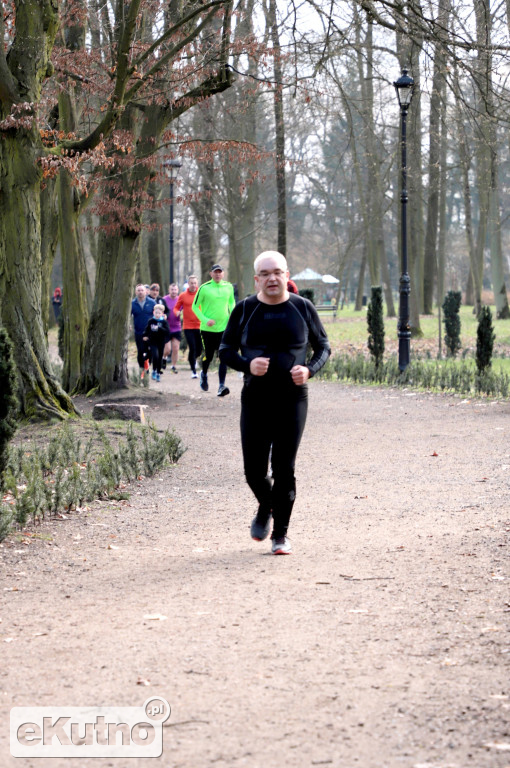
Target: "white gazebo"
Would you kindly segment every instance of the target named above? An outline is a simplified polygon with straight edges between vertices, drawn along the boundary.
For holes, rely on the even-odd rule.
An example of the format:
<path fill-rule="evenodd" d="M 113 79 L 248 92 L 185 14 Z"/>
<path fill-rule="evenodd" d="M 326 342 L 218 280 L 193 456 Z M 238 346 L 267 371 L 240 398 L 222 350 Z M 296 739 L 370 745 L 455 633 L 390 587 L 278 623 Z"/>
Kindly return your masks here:
<path fill-rule="evenodd" d="M 321 282 L 330 285 L 338 284 L 339 280 L 332 275 L 328 274 L 322 275 L 314 270 L 310 268 L 306 268 L 298 274 L 292 276 L 291 279 L 295 281 L 300 281 Z"/>
<path fill-rule="evenodd" d="M 291 277 L 292 280 L 297 281 L 322 281 L 322 275 L 310 268 L 305 268 L 304 270 L 297 274 Z"/>
<path fill-rule="evenodd" d="M 331 275 L 322 275 L 311 268 L 307 267 L 302 271 L 292 276 L 292 280 L 296 282 L 302 288 L 313 289 L 316 304 L 319 305 L 329 304 L 331 299 L 331 291 L 334 285 L 339 283 L 338 279 Z"/>

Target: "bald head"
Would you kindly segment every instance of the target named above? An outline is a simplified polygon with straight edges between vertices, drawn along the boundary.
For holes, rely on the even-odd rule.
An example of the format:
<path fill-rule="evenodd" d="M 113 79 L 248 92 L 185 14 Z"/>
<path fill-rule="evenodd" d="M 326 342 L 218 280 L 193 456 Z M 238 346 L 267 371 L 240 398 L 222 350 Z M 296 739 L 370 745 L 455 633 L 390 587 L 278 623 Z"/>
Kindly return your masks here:
<path fill-rule="evenodd" d="M 256 258 L 254 262 L 254 270 L 256 275 L 260 268 L 260 262 L 268 258 L 276 261 L 278 265 L 282 270 L 287 271 L 288 269 L 287 262 L 285 256 L 277 251 L 273 251 L 269 250 L 261 253 Z"/>
<path fill-rule="evenodd" d="M 282 254 L 276 251 L 267 251 L 260 254 L 254 261 L 255 273 L 255 284 L 257 291 L 257 297 L 261 302 L 269 304 L 276 304 L 288 300 L 289 296 L 287 287 L 287 283 L 289 276 L 286 259 Z"/>

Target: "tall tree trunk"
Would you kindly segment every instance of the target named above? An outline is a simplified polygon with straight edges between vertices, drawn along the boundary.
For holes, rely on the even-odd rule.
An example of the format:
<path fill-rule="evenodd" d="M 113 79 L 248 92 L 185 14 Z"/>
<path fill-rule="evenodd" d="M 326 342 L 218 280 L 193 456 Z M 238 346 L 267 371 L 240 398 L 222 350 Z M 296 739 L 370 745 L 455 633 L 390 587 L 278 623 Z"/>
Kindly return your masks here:
<path fill-rule="evenodd" d="M 162 233 L 158 226 L 161 217 L 159 209 L 155 206 L 145 213 L 144 220 L 149 226 L 147 231 L 142 238 L 143 245 L 142 250 L 147 255 L 148 269 L 148 273 L 147 280 L 142 282 L 156 282 L 160 285 L 161 291 L 161 295 L 165 295 L 169 282 L 169 267 L 168 256 L 164 259 L 164 255 L 161 248 L 162 244 Z M 149 196 L 156 202 L 161 195 L 155 181 L 151 181 L 148 188 Z M 175 268 L 175 278 L 179 272 Z"/>
<path fill-rule="evenodd" d="M 475 246 L 472 218 L 471 184 L 469 179 L 471 163 L 468 148 L 468 140 L 466 136 L 461 104 L 461 92 L 457 68 L 454 66 L 455 122 L 456 126 L 457 142 L 462 179 L 464 206 L 465 229 L 469 256 L 470 268 L 468 283 L 466 287 L 466 304 L 473 304 L 475 313 L 478 317 L 481 307 L 481 300 L 483 269 L 483 251 L 481 257 Z"/>
<path fill-rule="evenodd" d="M 488 114 L 488 105 L 491 100 L 490 68 L 491 64 L 489 51 L 490 39 L 490 9 L 483 0 L 474 0 L 476 27 L 476 35 L 478 47 L 474 77 L 477 90 L 477 104 L 479 115 L 479 133 L 477 143 L 477 182 L 479 209 L 479 220 L 476 241 L 476 259 L 481 268 L 481 278 L 483 278 L 484 258 L 484 251 L 486 246 L 489 221 L 489 213 L 491 190 L 491 173 L 490 118 Z M 476 275 L 474 278 L 476 286 Z"/>
<path fill-rule="evenodd" d="M 356 47 L 356 57 L 362 100 L 360 108 L 361 120 L 360 140 L 362 161 L 357 160 L 358 155 L 355 144 L 355 130 L 349 106 L 345 104 L 349 114 L 349 125 L 352 138 L 352 148 L 365 236 L 367 259 L 371 285 L 380 285 L 380 264 L 375 243 L 374 231 L 372 219 L 374 206 L 373 147 L 372 135 L 373 129 L 373 95 L 370 64 L 373 54 L 371 16 L 367 17 L 367 30 L 363 44 L 362 39 L 362 26 L 361 17 L 356 12 L 355 23 Z M 367 68 L 365 72 L 365 59 L 368 59 Z"/>
<path fill-rule="evenodd" d="M 372 232 L 369 219 L 370 215 L 368 205 L 368 186 L 363 183 L 366 172 L 366 164 L 360 159 L 358 149 L 358 137 L 361 132 L 355 123 L 350 104 L 340 79 L 335 77 L 336 83 L 339 89 L 344 107 L 345 119 L 348 125 L 352 160 L 358 193 L 358 202 L 363 228 L 363 253 L 360 268 L 355 305 L 355 310 L 360 312 L 362 305 L 362 299 L 364 292 L 364 283 L 366 266 L 369 266 L 370 279 L 372 284 L 378 284 L 378 270 L 376 270 L 373 246 Z M 361 55 L 357 59 L 358 75 L 362 84 L 365 80 Z M 357 16 L 357 38 L 359 41 L 361 25 Z M 360 151 L 365 160 L 367 156 L 366 145 L 365 150 Z M 336 212 L 332 212 L 332 218 L 335 220 Z M 366 133 L 367 124 L 365 119 L 364 128 Z M 357 50 L 361 52 L 361 45 L 359 45 Z"/>
<path fill-rule="evenodd" d="M 283 105 L 283 74 L 280 43 L 277 18 L 277 7 L 276 0 L 269 0 L 268 13 L 273 51 L 273 61 L 275 85 L 273 92 L 274 98 L 275 132 L 276 156 L 275 160 L 276 166 L 277 214 L 277 250 L 285 256 L 287 255 L 287 217 L 285 147 L 285 127 Z"/>
<path fill-rule="evenodd" d="M 215 220 L 214 218 L 215 174 L 213 158 L 197 161 L 200 177 L 199 199 L 191 204 L 192 209 L 196 217 L 198 228 L 198 242 L 201 276 L 202 282 L 210 279 L 209 271 L 216 260 Z M 196 135 L 203 136 L 205 141 L 213 141 L 215 137 L 214 126 L 214 111 L 208 103 L 197 105 L 193 115 L 193 124 Z"/>
<path fill-rule="evenodd" d="M 54 377 L 47 348 L 42 318 L 41 239 L 41 175 L 39 160 L 44 153 L 35 119 L 30 128 L 20 124 L 3 133 L 0 143 L 0 307 L 2 321 L 13 343 L 19 382 L 19 395 L 22 414 L 27 418 L 59 418 L 76 413 L 75 408 Z M 53 0 L 27 0 L 16 5 L 16 34 L 7 62 L 3 48 L 0 52 L 2 79 L 0 93 L 0 118 L 6 118 L 14 104 L 38 104 L 41 96 L 41 86 L 50 66 L 49 59 L 53 46 L 58 23 L 58 4 Z M 3 16 L 0 25 L 3 40 Z M 34 114 L 30 108 L 28 118 Z"/>
<path fill-rule="evenodd" d="M 430 102 L 429 135 L 428 184 L 426 230 L 425 237 L 424 258 L 423 310 L 425 314 L 433 314 L 434 283 L 437 271 L 437 241 L 439 206 L 440 169 L 441 147 L 441 105 L 445 96 L 444 89 L 444 72 L 445 66 L 442 42 L 438 41 L 434 48 L 434 69 Z M 450 0 L 441 0 L 438 13 L 438 23 L 442 29 L 447 29 L 450 4 Z"/>
<path fill-rule="evenodd" d="M 411 280 L 410 311 L 410 324 L 412 337 L 423 337 L 420 320 L 420 313 L 423 307 L 423 286 L 424 264 L 423 260 L 424 242 L 423 197 L 422 162 L 422 151 L 421 86 L 421 72 L 418 48 L 413 47 L 413 52 L 411 58 L 411 69 L 415 84 L 415 90 L 409 116 L 409 153 L 410 163 L 408 175 L 409 207 L 409 224 L 408 228 L 409 244 L 409 260 Z"/>
<path fill-rule="evenodd" d="M 448 140 L 446 121 L 446 99 L 443 99 L 441 111 L 441 140 L 440 163 L 440 186 L 439 209 L 439 231 L 437 255 L 437 294 L 438 316 L 438 357 L 442 358 L 442 305 L 445 294 L 445 275 L 446 253 L 447 223 L 446 215 L 447 207 L 447 158 Z"/>
<path fill-rule="evenodd" d="M 228 223 L 229 241 L 232 246 L 230 267 L 232 271 L 231 280 L 237 283 L 239 298 L 242 298 L 252 293 L 254 289 L 253 264 L 255 256 L 255 218 L 258 208 L 258 191 L 256 187 L 248 192 L 247 199 L 243 201 L 242 210 L 236 209 L 232 199 L 228 212 Z M 235 196 L 230 192 L 229 197 Z"/>
<path fill-rule="evenodd" d="M 473 314 L 478 314 L 476 308 L 478 305 L 481 309 L 481 300 L 477 305 L 476 297 L 474 281 L 472 268 L 470 267 L 468 274 L 466 283 L 465 288 L 465 304 L 468 306 L 473 306 Z"/>
<path fill-rule="evenodd" d="M 127 343 L 130 302 L 138 252 L 138 234 L 133 232 L 132 236 L 115 237 L 102 232 L 99 239 L 99 254 L 96 281 L 96 288 L 84 359 L 83 372 L 76 390 L 87 393 L 104 392 L 128 386 Z"/>
<path fill-rule="evenodd" d="M 32 130 L 17 131 L 15 136 L 4 136 L 0 144 L 0 164 L 2 171 L 0 205 L 1 236 L 5 258 L 0 270 L 3 276 L 0 289 L 2 321 L 13 343 L 17 371 L 20 382 L 19 393 L 22 413 L 27 418 L 41 418 L 62 417 L 66 414 L 75 413 L 74 406 L 54 377 L 48 352 L 42 318 L 41 241 L 40 212 L 40 176 L 37 169 L 39 152 L 35 126 Z"/>
<path fill-rule="evenodd" d="M 41 192 L 41 273 L 42 321 L 46 337 L 50 325 L 54 323 L 52 307 L 51 276 L 54 259 L 58 241 L 58 216 L 56 202 L 56 186 L 55 179 L 47 180 Z"/>
<path fill-rule="evenodd" d="M 332 221 L 336 244 L 337 256 L 338 284 L 336 294 L 337 307 L 341 307 L 341 300 L 348 301 L 347 294 L 355 246 L 358 238 L 355 229 L 357 225 L 354 214 L 349 217 L 347 238 L 345 238 L 345 222 L 342 222 L 342 235 L 340 234 L 338 224 L 336 221 L 336 212 L 330 201 L 327 205 L 328 216 Z"/>
<path fill-rule="evenodd" d="M 491 262 L 491 271 L 496 311 L 496 316 L 501 319 L 506 319 L 510 317 L 510 312 L 504 274 L 501 235 L 501 222 L 498 169 L 498 145 L 496 127 L 496 119 L 492 73 L 492 56 L 490 52 L 490 48 L 492 33 L 492 15 L 486 9 L 485 13 L 486 25 L 487 64 L 486 75 L 486 95 L 484 102 L 486 112 L 485 119 L 488 145 L 490 182 L 489 187 L 488 220 L 487 224 Z"/>
<path fill-rule="evenodd" d="M 366 241 L 364 242 L 362 256 L 360 266 L 357 289 L 356 293 L 355 308 L 354 306 L 355 311 L 361 311 L 363 305 L 365 274 L 367 262 L 367 246 Z"/>
<path fill-rule="evenodd" d="M 222 160 L 222 168 L 226 201 L 225 210 L 229 240 L 229 279 L 237 285 L 239 298 L 243 298 L 254 291 L 253 274 L 253 264 L 255 257 L 256 237 L 256 218 L 259 200 L 259 180 L 255 177 L 249 178 L 253 168 L 249 165 L 233 162 L 227 157 Z M 258 96 L 244 80 L 229 90 L 222 101 L 229 105 L 230 109 L 223 109 L 223 133 L 240 142 L 255 146 L 257 142 L 258 106 Z M 254 0 L 248 0 L 237 8 L 240 18 L 236 31 L 236 42 L 253 34 L 253 14 Z M 257 61 L 251 56 L 248 62 L 248 76 L 254 80 L 257 76 Z M 243 119 L 239 121 L 238 110 L 242 110 Z M 236 69 L 240 67 L 240 61 L 234 60 Z"/>
<path fill-rule="evenodd" d="M 205 180 L 212 177 L 214 172 L 213 164 L 207 164 L 207 169 L 203 169 L 203 174 L 205 183 L 201 190 L 201 196 L 199 202 L 192 205 L 197 219 L 198 231 L 198 243 L 202 282 L 210 279 L 209 273 L 212 265 L 216 260 L 216 244 L 214 210 L 213 187 Z"/>
<path fill-rule="evenodd" d="M 63 345 L 64 349 L 64 362 L 62 383 L 65 390 L 71 392 L 80 378 L 89 320 L 87 296 L 87 279 L 84 255 L 79 230 L 79 204 L 75 204 L 75 192 L 70 173 L 63 167 L 59 172 L 58 183 L 59 213 L 59 235 L 63 272 L 63 296 L 62 311 L 64 327 Z"/>
<path fill-rule="evenodd" d="M 59 204 L 59 234 L 63 273 L 63 298 L 62 311 L 64 327 L 63 346 L 64 362 L 62 383 L 65 391 L 72 392 L 80 376 L 89 318 L 89 306 L 87 298 L 87 276 L 79 222 L 81 203 L 79 194 L 68 171 L 63 167 L 60 171 L 57 187 Z M 60 129 L 69 135 L 77 131 L 79 119 L 76 95 L 80 93 L 79 83 L 72 86 L 65 82 L 58 100 Z M 85 43 L 85 27 L 83 21 L 85 17 L 84 0 L 73 0 L 73 9 L 69 9 L 71 18 L 63 33 L 63 41 L 68 51 L 83 51 Z"/>
<path fill-rule="evenodd" d="M 501 220 L 499 195 L 497 154 L 495 144 L 491 144 L 491 180 L 489 210 L 489 242 L 491 257 L 491 268 L 494 297 L 497 318 L 507 320 L 510 316 L 510 312 L 504 274 L 501 233 Z M 495 143 L 495 134 L 492 139 Z"/>
<path fill-rule="evenodd" d="M 373 65 L 373 20 L 371 15 L 367 15 L 367 31 L 365 39 L 366 75 L 362 78 L 363 92 L 365 104 L 364 112 L 365 128 L 365 160 L 367 175 L 367 186 L 368 220 L 370 244 L 368 250 L 371 267 L 371 282 L 374 287 L 380 285 L 381 257 L 379 237 L 382 231 L 380 227 L 380 218 L 381 212 L 377 186 L 377 170 L 378 160 L 376 156 L 375 140 L 373 80 L 374 76 Z"/>
<path fill-rule="evenodd" d="M 187 280 L 190 275 L 195 274 L 195 260 L 196 250 L 195 246 L 196 242 L 196 221 L 189 206 L 184 210 L 183 221 L 183 245 L 182 245 L 184 257 L 184 279 Z"/>
<path fill-rule="evenodd" d="M 377 282 L 372 284 L 376 285 L 380 284 L 379 273 L 384 277 L 382 281 L 386 304 L 387 313 L 388 317 L 395 317 L 395 312 L 387 258 L 385 247 L 383 220 L 383 203 L 384 197 L 381 180 L 381 155 L 380 144 L 377 140 L 374 111 L 374 78 L 373 55 L 373 17 L 367 16 L 367 37 L 366 41 L 367 53 L 366 93 L 368 97 L 366 114 L 367 120 L 367 145 L 368 149 L 367 158 L 369 201 L 369 213 L 374 264 L 377 275 Z"/>
<path fill-rule="evenodd" d="M 192 209 L 196 217 L 198 225 L 198 240 L 201 274 L 202 280 L 207 281 L 210 277 L 209 273 L 212 265 L 217 261 L 216 252 L 215 223 L 214 213 L 215 209 L 216 186 L 214 162 L 214 157 L 208 157 L 197 162 L 200 176 L 198 201 L 192 203 Z M 193 114 L 193 127 L 200 129 L 195 133 L 207 142 L 215 139 L 214 112 L 210 101 L 203 101 L 197 103 Z M 230 21 L 227 25 L 223 27 L 223 32 L 218 24 L 216 32 L 222 39 L 230 25 Z M 209 42 L 204 40 L 204 49 L 208 48 Z M 230 19 L 230 9 L 227 15 Z"/>

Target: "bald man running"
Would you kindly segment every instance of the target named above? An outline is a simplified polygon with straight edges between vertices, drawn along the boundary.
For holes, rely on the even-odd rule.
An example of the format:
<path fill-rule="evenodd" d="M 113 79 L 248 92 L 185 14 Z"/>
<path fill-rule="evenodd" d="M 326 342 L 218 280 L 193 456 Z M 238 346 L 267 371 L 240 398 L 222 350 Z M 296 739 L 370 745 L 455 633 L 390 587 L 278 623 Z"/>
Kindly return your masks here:
<path fill-rule="evenodd" d="M 241 401 L 241 439 L 246 479 L 259 504 L 258 511 L 250 526 L 253 540 L 262 541 L 268 537 L 273 518 L 272 554 L 291 554 L 292 546 L 287 534 L 296 492 L 294 469 L 297 452 L 306 422 L 308 391 L 306 382 L 324 365 L 330 354 L 330 346 L 324 329 L 313 304 L 299 295 L 289 294 L 287 283 L 289 273 L 285 257 L 276 251 L 267 251 L 258 256 L 254 264 L 257 293 L 238 303 L 232 312 L 220 346 L 220 361 L 245 375 Z M 306 361 L 309 342 L 313 351 L 311 359 Z M 268 466 L 271 454 L 272 478 L 268 477 Z"/>

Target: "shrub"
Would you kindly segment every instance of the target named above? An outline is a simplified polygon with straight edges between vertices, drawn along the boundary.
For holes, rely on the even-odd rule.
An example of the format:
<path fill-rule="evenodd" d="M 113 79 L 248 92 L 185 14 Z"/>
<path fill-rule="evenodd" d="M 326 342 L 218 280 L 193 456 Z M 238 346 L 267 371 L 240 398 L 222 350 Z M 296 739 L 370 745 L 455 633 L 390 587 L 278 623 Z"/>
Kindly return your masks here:
<path fill-rule="evenodd" d="M 492 364 L 492 359 L 495 336 L 492 323 L 492 314 L 489 306 L 484 306 L 481 310 L 478 319 L 476 354 L 476 362 L 477 370 L 479 375 L 483 374 Z"/>
<path fill-rule="evenodd" d="M 300 290 L 299 291 L 299 295 L 310 300 L 314 305 L 315 303 L 315 295 L 313 289 L 309 288 L 305 288 Z"/>
<path fill-rule="evenodd" d="M 16 427 L 15 417 L 17 409 L 15 374 L 12 351 L 12 345 L 5 329 L 0 327 L 0 442 L 0 491 L 2 491 L 4 474 L 8 461 L 8 445 Z"/>
<path fill-rule="evenodd" d="M 390 386 L 401 386 L 460 393 L 469 395 L 477 393 L 495 397 L 507 398 L 510 391 L 510 375 L 503 373 L 496 374 L 490 368 L 479 375 L 471 360 L 442 362 L 414 359 L 404 372 L 399 371 L 397 357 L 393 356 L 387 360 L 377 369 L 373 361 L 365 359 L 361 354 L 354 356 L 339 354 L 331 357 L 318 376 L 322 378 L 348 381 L 358 384 L 384 384 Z"/>
<path fill-rule="evenodd" d="M 69 510 L 95 498 L 127 498 L 121 489 L 123 479 L 131 480 L 141 475 L 152 476 L 165 465 L 176 463 L 184 453 L 185 447 L 177 434 L 173 431 L 167 430 L 160 435 L 153 426 L 135 427 L 129 424 L 124 440 L 111 441 L 103 428 L 94 423 L 94 436 L 84 445 L 74 433 L 70 424 L 66 423 L 59 428 L 46 447 L 33 446 L 27 453 L 26 446 L 10 447 L 8 468 L 5 473 L 5 487 L 7 504 L 0 503 L 0 541 L 7 535 L 14 523 L 23 528 L 31 518 L 34 522 L 48 514 L 56 514 L 63 510 Z"/>
<path fill-rule="evenodd" d="M 369 333 L 368 340 L 368 347 L 377 371 L 382 364 L 385 346 L 384 333 L 383 307 L 382 286 L 372 286 L 371 291 L 371 300 L 369 303 L 367 313 L 367 324 Z"/>
<path fill-rule="evenodd" d="M 9 533 L 12 527 L 14 520 L 13 515 L 13 511 L 10 505 L 6 504 L 0 503 L 0 541 L 2 541 Z"/>
<path fill-rule="evenodd" d="M 446 295 L 442 306 L 444 317 L 445 335 L 444 339 L 448 352 L 448 357 L 455 357 L 461 346 L 460 336 L 461 326 L 459 312 L 461 304 L 461 292 L 454 291 L 450 290 Z"/>

